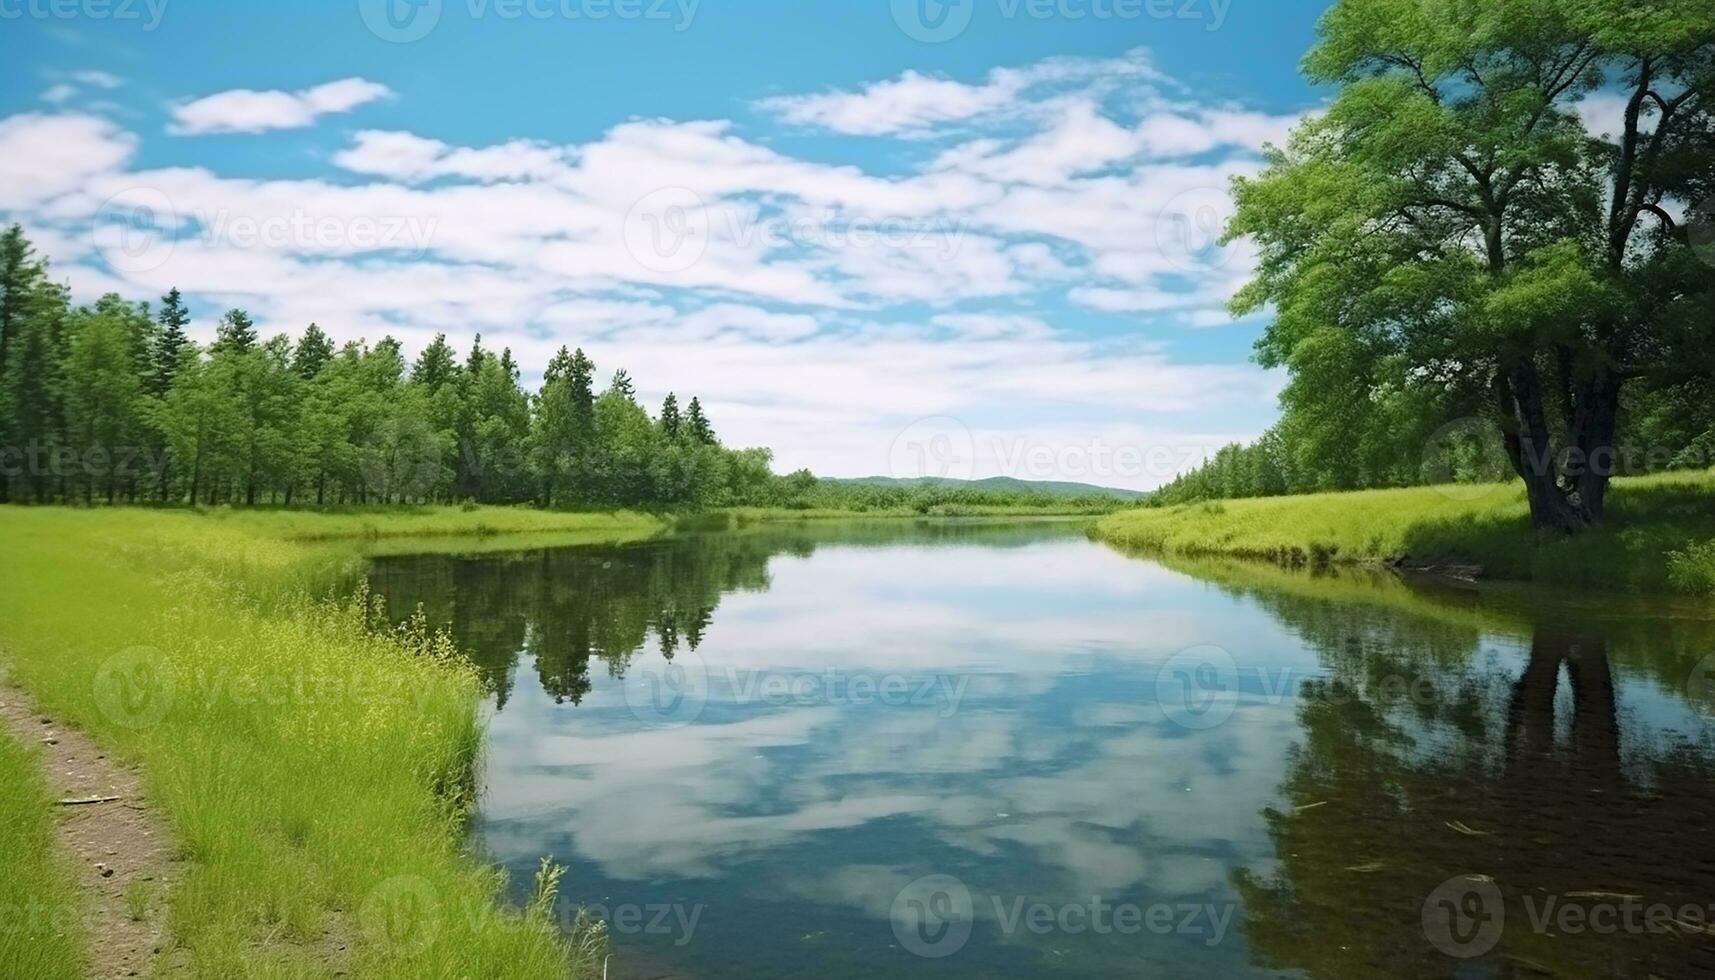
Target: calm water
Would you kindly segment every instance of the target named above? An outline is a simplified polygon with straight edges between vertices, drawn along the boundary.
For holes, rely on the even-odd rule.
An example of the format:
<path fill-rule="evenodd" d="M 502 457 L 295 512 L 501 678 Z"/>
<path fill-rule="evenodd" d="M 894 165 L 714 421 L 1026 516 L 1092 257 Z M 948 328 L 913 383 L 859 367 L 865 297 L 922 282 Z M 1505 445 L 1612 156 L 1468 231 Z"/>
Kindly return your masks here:
<path fill-rule="evenodd" d="M 473 831 L 523 895 L 543 855 L 568 866 L 563 898 L 603 910 L 614 928 L 614 977 L 1674 977 L 1715 976 L 1715 626 L 1708 603 L 1621 602 L 1516 590 L 1463 591 L 1409 586 L 1387 576 L 1310 577 L 1243 565 L 1166 565 L 1110 551 L 1075 526 L 875 523 L 690 535 L 627 547 L 379 560 L 371 582 L 401 612 L 420 604 L 478 657 L 495 693 L 485 794 Z"/>

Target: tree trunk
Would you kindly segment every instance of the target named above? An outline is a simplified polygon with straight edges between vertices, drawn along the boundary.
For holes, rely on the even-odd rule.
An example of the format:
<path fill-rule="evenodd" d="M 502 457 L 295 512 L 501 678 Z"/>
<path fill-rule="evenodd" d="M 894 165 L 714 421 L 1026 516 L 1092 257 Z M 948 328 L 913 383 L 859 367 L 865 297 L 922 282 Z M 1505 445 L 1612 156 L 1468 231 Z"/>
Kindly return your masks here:
<path fill-rule="evenodd" d="M 1579 469 L 1574 475 L 1573 485 L 1582 515 L 1590 526 L 1601 523 L 1605 515 L 1606 492 L 1619 464 L 1616 442 L 1620 395 L 1619 385 L 1607 370 L 1601 370 L 1587 383 L 1579 386 L 1570 426 L 1577 453 Z"/>
<path fill-rule="evenodd" d="M 1536 363 L 1526 360 L 1497 376 L 1495 387 L 1507 453 L 1526 489 L 1533 526 L 1538 530 L 1573 535 L 1601 523 L 1605 513 L 1606 492 L 1617 465 L 1615 441 L 1620 387 L 1605 370 L 1577 387 L 1573 406 L 1564 415 L 1571 452 L 1558 454 L 1547 419 L 1545 392 Z"/>

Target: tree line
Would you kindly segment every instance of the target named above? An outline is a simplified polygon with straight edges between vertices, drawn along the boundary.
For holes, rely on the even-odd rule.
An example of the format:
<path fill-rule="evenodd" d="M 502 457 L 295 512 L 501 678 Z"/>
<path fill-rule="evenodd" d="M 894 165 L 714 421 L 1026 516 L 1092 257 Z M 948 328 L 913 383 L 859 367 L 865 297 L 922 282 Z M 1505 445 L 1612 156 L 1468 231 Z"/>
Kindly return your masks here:
<path fill-rule="evenodd" d="M 19 502 L 156 502 L 210 504 L 374 504 L 463 501 L 560 505 L 721 505 L 765 502 L 774 483 L 768 450 L 723 448 L 697 397 L 683 405 L 670 393 L 653 415 L 638 403 L 631 377 L 619 369 L 598 393 L 595 364 L 581 351 L 560 350 L 547 365 L 539 391 L 526 392 L 510 349 L 492 351 L 477 340 L 462 357 L 440 335 L 409 363 L 396 339 L 337 344 L 313 322 L 297 337 L 261 337 L 247 312 L 233 308 L 220 317 L 213 341 L 204 347 L 189 339 L 190 315 L 178 290 L 169 291 L 155 308 L 110 294 L 75 308 L 17 225 L 0 234 L 0 499 Z"/>
<path fill-rule="evenodd" d="M 480 337 L 461 355 L 440 335 L 410 361 L 396 339 L 338 344 L 313 322 L 298 336 L 263 337 L 244 309 L 221 314 L 211 343 L 199 346 L 187 334 L 192 318 L 177 288 L 152 305 L 109 294 L 86 306 L 72 306 L 66 286 L 53 281 L 19 225 L 0 233 L 0 502 L 314 506 L 461 503 L 697 508 L 737 506 L 955 514 L 981 508 L 1107 510 L 1116 504 L 1107 496 L 1070 500 L 1032 491 L 945 486 L 880 486 L 819 479 L 806 470 L 776 476 L 769 449 L 729 449 L 721 443 L 699 399 L 668 394 L 653 414 L 639 403 L 633 381 L 622 368 L 598 392 L 595 365 L 583 351 L 562 348 L 548 361 L 538 390 L 526 391 L 512 351 L 486 349 Z"/>
<path fill-rule="evenodd" d="M 1615 474 L 1711 464 L 1715 451 L 1715 254 L 1708 227 L 1715 201 L 1715 10 L 1706 0 L 1341 0 L 1324 15 L 1304 69 L 1310 81 L 1338 89 L 1327 110 L 1301 124 L 1256 177 L 1237 180 L 1229 238 L 1249 237 L 1260 246 L 1259 274 L 1234 300 L 1235 313 L 1275 313 L 1257 346 L 1259 362 L 1288 372 L 1280 424 L 1254 446 L 1231 446 L 1157 496 L 1159 501 L 1402 485 L 1437 479 L 1509 475 L 1523 482 L 1537 528 L 1571 533 L 1603 521 L 1608 483 Z M 1613 120 L 1596 123 L 1591 107 L 1615 106 Z"/>

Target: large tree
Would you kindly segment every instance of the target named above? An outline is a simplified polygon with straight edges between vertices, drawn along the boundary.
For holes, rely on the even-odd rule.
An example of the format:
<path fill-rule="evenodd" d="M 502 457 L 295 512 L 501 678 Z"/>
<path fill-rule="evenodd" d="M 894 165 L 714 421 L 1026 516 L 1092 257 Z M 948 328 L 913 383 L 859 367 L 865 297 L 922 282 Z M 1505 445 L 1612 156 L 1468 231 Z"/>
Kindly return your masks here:
<path fill-rule="evenodd" d="M 1602 521 L 1608 480 L 1624 460 L 1616 438 L 1626 387 L 1669 383 L 1710 373 L 1715 277 L 1688 240 L 1684 211 L 1715 191 L 1715 7 L 1703 0 L 1342 0 L 1325 15 L 1305 67 L 1311 80 L 1340 87 L 1327 112 L 1302 124 L 1260 177 L 1239 181 L 1231 236 L 1253 236 L 1262 250 L 1259 275 L 1234 302 L 1245 313 L 1273 304 L 1279 314 L 1258 345 L 1261 362 L 1290 370 L 1284 429 L 1330 445 L 1366 429 L 1361 418 L 1337 425 L 1328 405 L 1361 416 L 1429 402 L 1446 418 L 1482 414 L 1497 422 L 1512 466 L 1526 485 L 1533 521 L 1541 529 L 1572 533 Z"/>

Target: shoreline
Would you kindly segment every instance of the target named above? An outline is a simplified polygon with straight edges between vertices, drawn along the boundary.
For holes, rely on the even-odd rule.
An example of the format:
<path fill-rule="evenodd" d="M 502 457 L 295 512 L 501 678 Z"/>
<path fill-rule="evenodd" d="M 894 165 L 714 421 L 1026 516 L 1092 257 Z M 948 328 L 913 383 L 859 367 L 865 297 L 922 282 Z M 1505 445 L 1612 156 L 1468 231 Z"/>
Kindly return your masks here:
<path fill-rule="evenodd" d="M 1570 538 L 1541 535 L 1531 529 L 1521 487 L 1511 484 L 1422 487 L 1214 501 L 1120 511 L 1097 519 L 1093 533 L 1099 540 L 1137 552 L 1195 557 L 1224 557 L 1291 567 L 1362 565 L 1444 574 L 1467 580 L 1489 579 L 1622 592 L 1656 592 L 1715 597 L 1715 472 L 1690 472 L 1615 480 L 1611 496 L 1607 524 Z"/>

